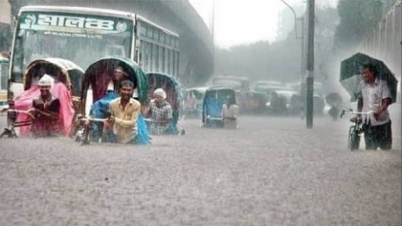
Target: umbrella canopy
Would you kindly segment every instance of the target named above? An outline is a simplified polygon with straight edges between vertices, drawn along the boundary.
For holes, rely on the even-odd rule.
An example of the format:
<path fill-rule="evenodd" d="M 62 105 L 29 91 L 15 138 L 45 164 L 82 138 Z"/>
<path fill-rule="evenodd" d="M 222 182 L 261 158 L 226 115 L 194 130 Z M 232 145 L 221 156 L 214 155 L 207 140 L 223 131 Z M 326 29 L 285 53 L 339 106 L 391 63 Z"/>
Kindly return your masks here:
<path fill-rule="evenodd" d="M 177 79 L 174 76 L 162 73 L 154 72 L 150 72 L 146 73 L 148 84 L 148 100 L 152 100 L 153 93 L 157 88 L 161 88 L 165 91 L 167 95 L 166 100 L 171 106 L 173 110 L 173 115 L 171 127 L 169 130 L 176 134 L 177 130 L 178 131 L 176 126 L 178 122 L 179 117 L 179 113 L 180 101 L 183 99 L 181 85 Z"/>
<path fill-rule="evenodd" d="M 398 82 L 394 75 L 384 63 L 383 61 L 376 59 L 361 53 L 357 53 L 350 57 L 346 59 L 341 62 L 340 75 L 340 82 L 341 84 L 351 96 L 351 101 L 357 101 L 358 89 L 359 83 L 361 79 L 361 72 L 364 64 L 372 64 L 375 66 L 377 74 L 377 78 L 386 81 L 391 94 L 393 104 L 396 100 L 397 92 L 397 84 Z"/>
<path fill-rule="evenodd" d="M 100 99 L 106 94 L 107 88 L 108 83 L 112 80 L 115 68 L 119 66 L 123 67 L 127 71 L 129 75 L 129 80 L 136 84 L 138 89 L 138 100 L 143 104 L 146 100 L 148 89 L 148 85 L 147 78 L 145 74 L 142 70 L 137 64 L 137 63 L 128 58 L 116 57 L 106 57 L 96 61 L 87 68 L 84 75 L 83 80 L 81 96 L 81 101 L 83 102 L 83 106 L 85 106 L 86 96 L 90 85 L 92 87 L 93 97 L 93 102 L 94 102 Z"/>
<path fill-rule="evenodd" d="M 41 59 L 37 59 L 31 62 L 27 67 L 25 71 L 23 79 L 24 83 L 24 90 L 31 88 L 32 82 L 35 78 L 39 78 L 45 73 L 49 74 L 56 77 L 60 81 L 65 84 L 67 88 L 72 88 L 73 96 L 79 96 L 81 89 L 81 81 L 84 71 L 77 65 L 75 63 L 65 59 L 59 58 L 45 58 Z"/>
<path fill-rule="evenodd" d="M 183 99 L 180 82 L 173 76 L 167 74 L 155 72 L 150 72 L 146 74 L 148 82 L 148 99 L 151 100 L 153 95 L 154 90 L 158 88 L 161 88 L 166 92 L 167 96 L 166 100 L 171 104 L 173 109 L 178 109 L 180 101 Z"/>

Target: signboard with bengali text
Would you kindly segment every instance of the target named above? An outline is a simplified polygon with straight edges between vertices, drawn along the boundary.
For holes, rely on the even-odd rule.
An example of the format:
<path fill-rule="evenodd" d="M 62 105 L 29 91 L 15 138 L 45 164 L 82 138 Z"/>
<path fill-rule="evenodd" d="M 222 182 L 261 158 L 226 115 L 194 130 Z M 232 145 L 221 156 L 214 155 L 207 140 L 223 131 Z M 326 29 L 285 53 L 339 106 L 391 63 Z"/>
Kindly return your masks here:
<path fill-rule="evenodd" d="M 39 13 L 28 12 L 21 15 L 20 20 L 20 29 L 30 29 L 40 31 L 44 31 L 51 32 L 47 34 L 62 35 L 72 34 L 79 35 L 93 35 L 116 34 L 133 30 L 133 21 L 127 19 L 99 16 L 71 14 L 37 12 Z"/>

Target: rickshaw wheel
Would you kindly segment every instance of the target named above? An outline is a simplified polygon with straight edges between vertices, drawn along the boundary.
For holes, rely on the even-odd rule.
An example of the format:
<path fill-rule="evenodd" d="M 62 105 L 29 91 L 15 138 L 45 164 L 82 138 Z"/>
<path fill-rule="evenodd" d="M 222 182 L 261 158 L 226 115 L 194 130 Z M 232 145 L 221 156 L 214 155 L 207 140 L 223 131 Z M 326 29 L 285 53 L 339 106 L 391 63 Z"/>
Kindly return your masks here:
<path fill-rule="evenodd" d="M 14 133 L 11 129 L 5 128 L 3 132 L 3 133 L 0 134 L 0 138 L 5 138 L 3 137 L 12 138 L 16 138 L 18 137 L 15 132 Z"/>

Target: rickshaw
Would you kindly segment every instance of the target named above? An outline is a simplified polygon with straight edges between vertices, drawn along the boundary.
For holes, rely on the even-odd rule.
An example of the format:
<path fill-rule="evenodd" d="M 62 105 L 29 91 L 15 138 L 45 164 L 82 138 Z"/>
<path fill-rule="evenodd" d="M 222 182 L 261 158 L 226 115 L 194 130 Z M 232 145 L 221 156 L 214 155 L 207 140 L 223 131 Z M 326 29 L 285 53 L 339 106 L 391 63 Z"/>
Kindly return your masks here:
<path fill-rule="evenodd" d="M 33 119 L 26 112 L 30 107 L 31 109 L 33 99 L 38 98 L 40 94 L 40 89 L 36 84 L 39 79 L 45 74 L 51 75 L 54 79 L 54 83 L 51 89 L 51 93 L 56 97 L 59 98 L 61 103 L 59 115 L 60 121 L 60 125 L 63 129 L 64 135 L 69 135 L 74 114 L 74 107 L 73 99 L 79 97 L 73 97 L 81 91 L 80 81 L 84 71 L 77 65 L 69 60 L 58 58 L 44 58 L 42 59 L 36 59 L 29 64 L 23 75 L 23 87 L 24 91 L 8 102 L 9 106 L 7 110 L 8 122 L 8 126 L 1 135 L 3 137 L 18 137 L 14 127 L 20 127 L 20 135 L 30 135 L 30 125 Z"/>
<path fill-rule="evenodd" d="M 169 127 L 168 134 L 176 135 L 180 132 L 177 127 L 179 116 L 180 104 L 183 99 L 183 95 L 181 90 L 181 86 L 178 80 L 174 77 L 170 75 L 162 73 L 151 72 L 146 74 L 148 81 L 148 103 L 153 97 L 153 93 L 157 88 L 161 88 L 165 91 L 167 96 L 166 101 L 171 105 L 172 109 L 172 120 Z M 149 119 L 148 124 L 152 123 Z"/>
<path fill-rule="evenodd" d="M 206 90 L 203 102 L 202 123 L 201 127 L 208 128 L 224 128 L 224 122 L 221 114 L 223 106 L 228 98 L 231 98 L 235 100 L 235 90 L 231 88 L 219 86 L 217 87 L 211 87 Z"/>
<path fill-rule="evenodd" d="M 184 97 L 182 109 L 183 109 L 183 113 L 182 118 L 186 117 L 187 118 L 198 118 L 201 116 L 202 110 L 202 104 L 206 90 L 209 88 L 207 87 L 192 87 L 194 88 L 189 88 L 184 91 Z M 192 94 L 195 99 L 195 101 L 194 106 L 188 106 L 188 101 L 190 97 Z"/>
<path fill-rule="evenodd" d="M 250 90 L 250 81 L 249 79 L 244 77 L 230 76 L 217 76 L 219 77 L 214 77 L 212 80 L 212 85 L 216 87 L 220 86 L 225 87 L 231 88 L 231 89 L 235 90 L 235 96 L 236 102 L 240 109 L 240 113 L 246 113 L 250 111 L 250 99 L 251 95 Z"/>
<path fill-rule="evenodd" d="M 135 85 L 135 94 L 134 98 L 138 100 L 142 105 L 146 103 L 148 87 L 146 75 L 137 64 L 137 63 L 128 58 L 118 57 L 107 57 L 100 59 L 90 65 L 85 72 L 82 85 L 80 109 L 75 125 L 75 129 L 72 135 L 76 135 L 76 140 L 87 144 L 92 141 L 105 142 L 112 142 L 103 132 L 103 123 L 109 116 L 108 108 L 111 101 L 119 96 L 116 90 L 112 92 L 107 91 L 109 82 L 113 80 L 114 70 L 118 67 L 122 67 L 128 74 L 128 80 L 132 81 Z M 145 144 L 149 142 L 149 139 L 144 119 L 142 115 L 140 115 L 138 121 L 138 142 L 141 144 Z M 83 120 L 90 120 L 92 123 L 87 127 L 82 127 L 80 123 Z"/>

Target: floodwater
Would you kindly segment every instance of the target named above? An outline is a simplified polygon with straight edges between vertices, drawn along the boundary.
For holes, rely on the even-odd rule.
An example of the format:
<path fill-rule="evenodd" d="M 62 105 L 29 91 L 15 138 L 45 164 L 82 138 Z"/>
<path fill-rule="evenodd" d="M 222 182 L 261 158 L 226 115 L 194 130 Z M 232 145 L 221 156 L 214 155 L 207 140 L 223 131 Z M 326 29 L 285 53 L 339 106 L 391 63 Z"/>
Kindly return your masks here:
<path fill-rule="evenodd" d="M 328 116 L 314 119 L 314 129 L 306 129 L 304 120 L 297 118 L 286 118 L 262 116 L 255 117 L 241 116 L 239 120 L 240 130 L 207 129 L 199 127 L 201 120 L 183 120 L 179 125 L 186 130 L 185 136 L 154 136 L 150 146 L 127 146 L 95 143 L 84 146 L 67 138 L 35 139 L 21 138 L 0 140 L 0 225 L 300 225 L 401 225 L 401 153 L 400 136 L 394 140 L 394 149 L 390 151 L 363 151 L 365 142 L 361 141 L 361 150 L 353 152 L 346 150 L 348 122 L 346 118 L 333 122 Z M 5 117 L 1 116 L 1 122 L 4 127 Z M 397 123 L 400 118 L 394 120 L 394 129 Z"/>

